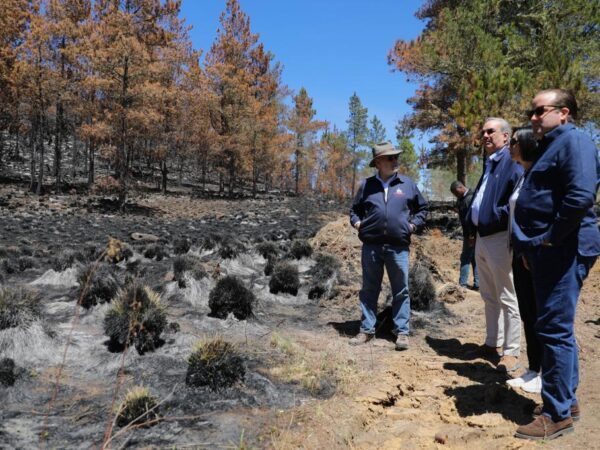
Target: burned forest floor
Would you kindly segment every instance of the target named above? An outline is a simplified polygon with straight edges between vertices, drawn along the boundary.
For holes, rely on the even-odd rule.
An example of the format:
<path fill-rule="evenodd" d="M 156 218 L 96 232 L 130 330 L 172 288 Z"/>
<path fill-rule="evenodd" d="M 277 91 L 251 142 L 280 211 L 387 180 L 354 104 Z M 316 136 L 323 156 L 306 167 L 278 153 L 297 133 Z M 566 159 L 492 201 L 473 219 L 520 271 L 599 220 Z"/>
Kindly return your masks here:
<path fill-rule="evenodd" d="M 461 244 L 453 211 L 439 207 L 434 213 L 425 231 L 412 239 L 411 264 L 425 269 L 433 284 L 433 297 L 413 310 L 409 351 L 396 352 L 390 331 L 389 290 L 385 279 L 376 338 L 360 348 L 347 345 L 359 328 L 360 243 L 346 216 L 346 205 L 321 199 L 262 195 L 256 199 L 201 199 L 183 193 L 134 195 L 122 213 L 109 198 L 80 195 L 49 195 L 39 199 L 12 185 L 2 185 L 0 195 L 0 448 L 343 448 L 376 449 L 405 448 L 533 448 L 541 445 L 512 438 L 517 426 L 528 422 L 539 397 L 505 385 L 506 376 L 495 371 L 491 361 L 466 357 L 484 338 L 483 302 L 477 292 L 456 287 Z M 583 414 L 574 433 L 542 445 L 546 448 L 600 448 L 594 433 L 600 426 L 600 265 L 595 266 L 583 287 L 576 323 L 581 379 L 578 395 Z M 107 316 L 113 313 L 117 294 L 134 282 L 157 293 L 165 316 L 157 326 L 159 331 L 150 343 L 117 345 L 106 333 Z M 241 364 L 200 386 L 190 385 L 190 356 L 199 343 L 217 340 L 231 343 L 237 356 L 223 361 Z M 253 296 L 251 315 L 224 312 L 215 288 L 227 277 L 235 277 Z M 156 409 L 142 421 L 121 422 L 115 418 L 125 397 L 134 387 L 144 387 L 155 400 Z M 274 289 L 273 278 L 286 273 L 298 273 L 295 294 Z M 138 318 L 140 326 L 126 330 L 137 338 L 150 331 L 150 322 Z M 8 309 L 8 290 L 23 301 Z M 83 285 L 98 293 L 93 299 Z M 527 363 L 524 348 L 520 362 Z"/>

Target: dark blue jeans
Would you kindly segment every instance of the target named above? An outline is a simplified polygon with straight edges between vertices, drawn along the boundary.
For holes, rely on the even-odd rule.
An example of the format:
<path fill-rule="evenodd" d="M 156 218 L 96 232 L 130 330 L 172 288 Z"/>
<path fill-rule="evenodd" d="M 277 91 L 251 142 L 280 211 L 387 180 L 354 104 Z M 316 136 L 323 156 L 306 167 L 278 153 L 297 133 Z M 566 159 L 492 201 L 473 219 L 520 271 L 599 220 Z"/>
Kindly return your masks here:
<path fill-rule="evenodd" d="M 408 248 L 384 244 L 363 244 L 361 257 L 363 281 L 361 290 L 359 294 L 362 316 L 360 332 L 374 335 L 377 313 L 377 302 L 381 287 L 385 265 L 392 290 L 392 299 L 393 333 L 408 335 L 409 331 L 410 307 L 410 301 L 408 287 L 409 253 Z"/>
<path fill-rule="evenodd" d="M 527 256 L 533 279 L 537 308 L 537 319 L 535 325 L 536 335 L 543 348 L 542 365 L 542 387 L 543 413 L 556 422 L 570 417 L 570 407 L 577 404 L 576 393 L 579 381 L 577 346 L 574 333 L 574 323 L 577 301 L 583 282 L 597 258 L 578 255 L 576 242 L 562 246 L 534 248 L 528 252 Z"/>
<path fill-rule="evenodd" d="M 462 286 L 467 286 L 469 276 L 470 268 L 472 265 L 473 275 L 473 287 L 479 287 L 479 281 L 475 258 L 475 246 L 469 247 L 466 237 L 463 241 L 462 251 L 460 257 L 460 267 L 459 284 Z"/>

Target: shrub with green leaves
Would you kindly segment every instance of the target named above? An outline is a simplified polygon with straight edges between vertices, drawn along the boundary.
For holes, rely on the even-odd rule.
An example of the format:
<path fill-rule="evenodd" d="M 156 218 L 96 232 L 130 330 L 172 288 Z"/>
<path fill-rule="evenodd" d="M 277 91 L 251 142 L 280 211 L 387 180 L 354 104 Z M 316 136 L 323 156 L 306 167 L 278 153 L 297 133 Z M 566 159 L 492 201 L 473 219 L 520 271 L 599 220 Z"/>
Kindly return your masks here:
<path fill-rule="evenodd" d="M 298 269 L 295 265 L 285 261 L 282 261 L 275 265 L 269 284 L 269 289 L 272 294 L 284 293 L 288 293 L 295 296 L 297 294 L 300 284 Z"/>
<path fill-rule="evenodd" d="M 119 427 L 123 427 L 129 425 L 139 425 L 159 418 L 158 411 L 157 402 L 146 387 L 137 386 L 129 390 L 117 409 L 117 417 L 116 422 Z"/>
<path fill-rule="evenodd" d="M 211 291 L 209 295 L 209 306 L 212 316 L 223 319 L 226 318 L 229 313 L 233 313 L 237 319 L 242 320 L 252 316 L 253 307 L 256 301 L 254 294 L 247 288 L 239 278 L 230 275 L 219 279 L 216 285 Z"/>
<path fill-rule="evenodd" d="M 245 368 L 243 359 L 236 350 L 234 345 L 219 338 L 215 339 L 202 341 L 196 344 L 188 360 L 188 367 L 186 377 L 186 385 L 194 387 L 199 387 L 206 386 L 213 390 L 217 390 L 228 387 L 232 385 L 245 376 Z"/>
<path fill-rule="evenodd" d="M 2 287 L 0 290 L 0 330 L 17 327 L 27 327 L 35 320 L 41 316 L 41 309 L 39 296 L 36 292 L 20 287 L 15 288 L 9 287 Z"/>
<path fill-rule="evenodd" d="M 160 300 L 160 296 L 147 286 L 143 286 L 134 280 L 124 288 L 120 290 L 112 302 L 112 306 L 104 318 L 104 330 L 114 346 L 123 348 L 127 346 L 134 345 L 139 354 L 154 350 L 160 344 L 160 336 L 167 324 L 167 319 L 165 309 Z"/>

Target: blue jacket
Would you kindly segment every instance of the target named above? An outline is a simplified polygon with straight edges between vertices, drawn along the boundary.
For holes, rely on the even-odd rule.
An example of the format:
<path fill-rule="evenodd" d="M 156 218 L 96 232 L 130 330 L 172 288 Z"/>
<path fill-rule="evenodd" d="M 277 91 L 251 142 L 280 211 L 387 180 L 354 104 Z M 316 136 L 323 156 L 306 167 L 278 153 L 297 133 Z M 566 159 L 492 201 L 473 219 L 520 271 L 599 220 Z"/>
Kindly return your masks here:
<path fill-rule="evenodd" d="M 595 256 L 600 254 L 600 234 L 595 213 L 593 208 L 600 179 L 600 162 L 597 150 L 590 137 L 579 131 L 571 124 L 564 124 L 546 134 L 540 142 L 542 154 L 527 173 L 516 203 L 513 242 L 516 249 L 522 250 L 541 245 L 544 241 L 556 246 L 570 244 L 577 245 L 581 256 Z"/>
<path fill-rule="evenodd" d="M 492 164 L 480 207 L 477 227 L 473 224 L 471 216 L 472 210 L 470 207 L 467 216 L 467 222 L 471 228 L 469 231 L 469 236 L 475 236 L 476 233 L 483 237 L 491 235 L 508 229 L 509 211 L 509 199 L 515 186 L 523 172 L 523 168 L 511 159 L 508 147 L 503 147 L 499 152 L 497 156 L 498 160 L 491 160 L 490 164 Z M 482 175 L 475 190 L 473 198 L 474 200 L 482 184 L 484 175 Z"/>
<path fill-rule="evenodd" d="M 420 192 L 415 183 L 408 177 L 395 173 L 389 184 L 387 202 L 385 198 L 384 189 L 380 181 L 374 176 L 367 178 L 361 183 L 352 205 L 350 213 L 350 221 L 353 226 L 360 220 L 359 237 L 362 242 L 372 244 L 389 244 L 406 247 L 410 244 L 411 229 L 410 224 L 416 225 L 417 229 L 423 227 L 427 214 L 427 202 Z"/>

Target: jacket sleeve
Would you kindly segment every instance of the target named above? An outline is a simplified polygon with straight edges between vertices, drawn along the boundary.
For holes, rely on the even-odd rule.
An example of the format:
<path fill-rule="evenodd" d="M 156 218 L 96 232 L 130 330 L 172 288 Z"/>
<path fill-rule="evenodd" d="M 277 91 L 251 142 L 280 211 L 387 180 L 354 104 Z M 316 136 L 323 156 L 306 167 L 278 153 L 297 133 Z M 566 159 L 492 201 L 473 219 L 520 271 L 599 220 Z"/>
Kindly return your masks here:
<path fill-rule="evenodd" d="M 509 199 L 513 192 L 516 185 L 521 177 L 523 173 L 523 168 L 518 163 L 510 161 L 510 167 L 511 173 L 506 185 L 504 193 L 502 200 L 502 204 L 496 208 L 496 213 L 499 224 L 500 223 L 507 227 L 510 216 L 510 212 Z"/>
<path fill-rule="evenodd" d="M 364 216 L 364 205 L 362 201 L 362 198 L 366 181 L 367 180 L 363 180 L 360 184 L 350 209 L 350 224 L 354 227 L 356 223 L 362 220 Z"/>
<path fill-rule="evenodd" d="M 560 153 L 559 166 L 560 181 L 564 194 L 553 222 L 546 235 L 546 241 L 556 245 L 561 244 L 565 238 L 577 229 L 589 208 L 593 206 L 595 199 L 599 176 L 598 171 L 598 156 L 596 148 L 592 141 L 582 134 L 577 133 L 568 142 Z"/>
<path fill-rule="evenodd" d="M 416 226 L 417 230 L 422 229 L 425 224 L 428 212 L 428 202 L 421 193 L 415 183 L 413 187 L 415 194 L 413 197 L 411 204 L 411 212 L 410 223 Z"/>

